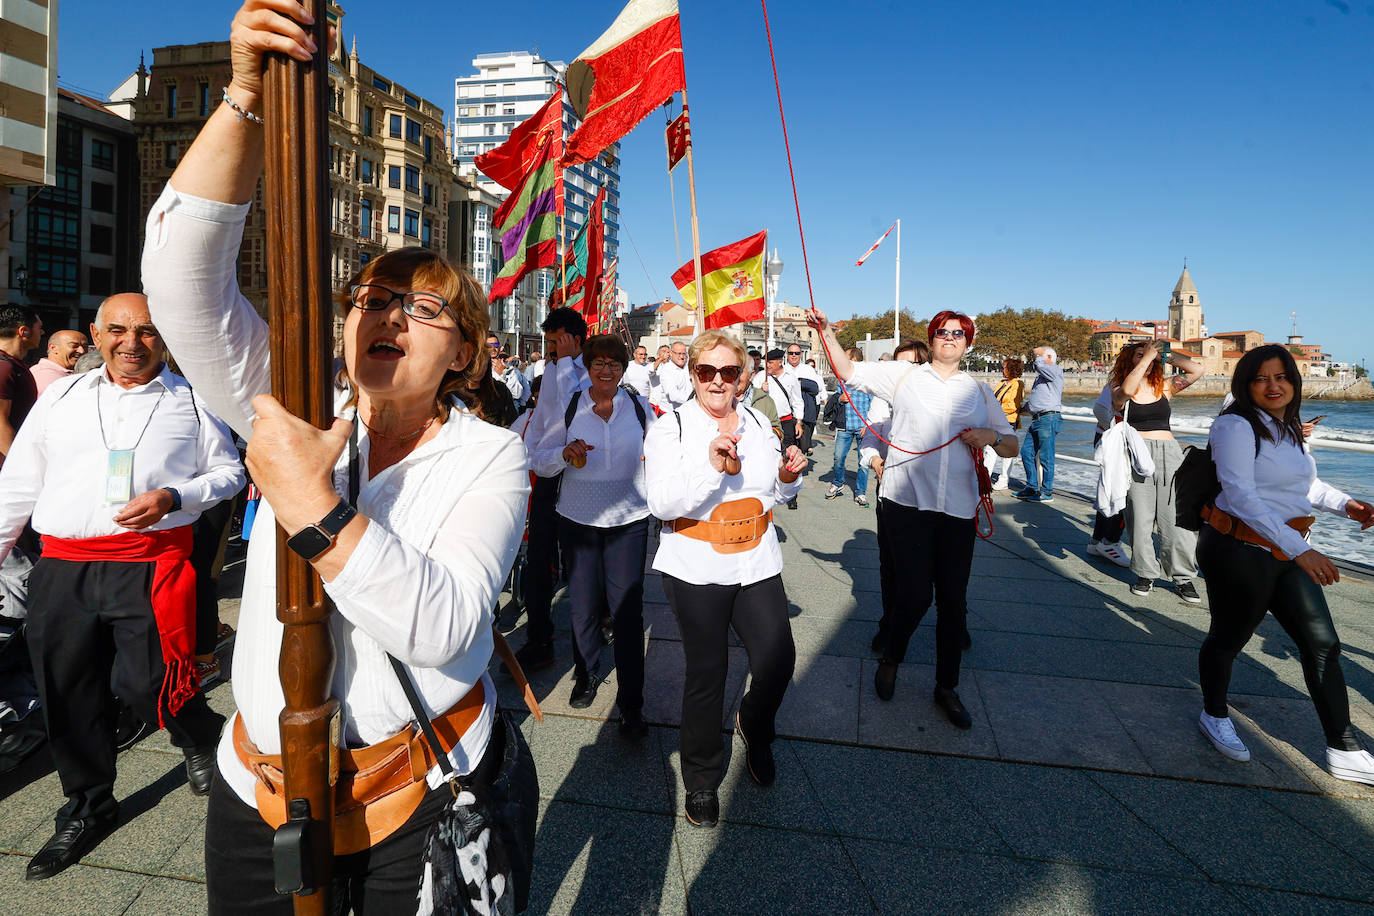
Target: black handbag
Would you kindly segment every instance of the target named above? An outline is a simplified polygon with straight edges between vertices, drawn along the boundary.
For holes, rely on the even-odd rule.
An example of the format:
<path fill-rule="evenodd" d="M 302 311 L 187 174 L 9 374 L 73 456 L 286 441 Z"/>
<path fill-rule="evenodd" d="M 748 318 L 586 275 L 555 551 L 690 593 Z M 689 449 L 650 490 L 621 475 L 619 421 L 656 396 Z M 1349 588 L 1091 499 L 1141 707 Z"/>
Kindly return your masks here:
<path fill-rule="evenodd" d="M 511 715 L 498 707 L 493 737 L 501 730 L 501 757 L 495 774 L 487 785 L 457 775 L 420 703 L 409 674 L 400 661 L 388 655 L 423 733 L 452 791 L 453 799 L 440 814 L 426 836 L 417 906 L 418 916 L 464 916 L 481 914 L 512 915 L 526 910 L 531 882 L 538 797 L 537 776 L 531 750 Z"/>

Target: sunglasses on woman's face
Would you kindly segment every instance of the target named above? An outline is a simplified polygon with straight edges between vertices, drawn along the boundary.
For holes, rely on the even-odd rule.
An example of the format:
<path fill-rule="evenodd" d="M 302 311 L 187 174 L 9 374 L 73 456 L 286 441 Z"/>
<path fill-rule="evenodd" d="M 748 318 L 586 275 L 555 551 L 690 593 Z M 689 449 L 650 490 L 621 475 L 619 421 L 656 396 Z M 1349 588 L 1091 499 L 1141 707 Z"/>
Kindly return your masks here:
<path fill-rule="evenodd" d="M 942 328 L 936 330 L 934 333 L 937 338 L 944 338 L 958 340 L 962 339 L 966 336 L 964 330 L 959 328 L 953 329 Z"/>
<path fill-rule="evenodd" d="M 697 364 L 693 370 L 698 381 L 704 384 L 708 384 L 719 374 L 723 381 L 728 384 L 733 384 L 737 382 L 743 370 L 739 365 L 719 367 L 707 364 Z"/>

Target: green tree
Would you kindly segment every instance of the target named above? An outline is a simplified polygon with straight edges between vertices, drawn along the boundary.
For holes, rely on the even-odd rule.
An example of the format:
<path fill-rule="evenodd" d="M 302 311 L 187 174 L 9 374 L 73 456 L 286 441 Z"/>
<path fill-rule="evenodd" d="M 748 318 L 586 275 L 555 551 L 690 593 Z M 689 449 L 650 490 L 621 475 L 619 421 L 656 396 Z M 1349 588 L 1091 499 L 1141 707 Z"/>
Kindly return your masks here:
<path fill-rule="evenodd" d="M 1056 350 L 1061 360 L 1084 361 L 1091 358 L 1092 328 L 1088 322 L 1080 318 L 1067 317 L 1063 312 L 1031 308 L 1019 310 L 1004 307 L 994 312 L 981 314 L 976 319 L 978 330 L 975 345 L 980 352 L 999 361 L 1006 358 L 1031 359 L 1034 347 L 1050 345 Z"/>
<path fill-rule="evenodd" d="M 856 317 L 846 322 L 836 335 L 838 341 L 845 347 L 852 347 L 871 334 L 874 339 L 891 339 L 893 324 L 893 309 L 879 315 L 868 317 Z M 926 322 L 915 320 L 903 310 L 898 325 L 901 339 L 926 340 Z"/>

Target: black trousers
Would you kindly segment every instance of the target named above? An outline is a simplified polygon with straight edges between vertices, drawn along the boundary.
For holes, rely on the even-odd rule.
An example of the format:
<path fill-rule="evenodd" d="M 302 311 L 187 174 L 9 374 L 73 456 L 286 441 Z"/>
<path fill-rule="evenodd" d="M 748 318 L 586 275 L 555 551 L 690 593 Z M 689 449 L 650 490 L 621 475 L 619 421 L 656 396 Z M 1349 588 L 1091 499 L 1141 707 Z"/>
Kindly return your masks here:
<path fill-rule="evenodd" d="M 42 558 L 31 573 L 28 639 L 55 765 L 68 801 L 58 812 L 58 820 L 112 816 L 119 809 L 114 797 L 116 694 L 147 723 L 159 722 L 159 699 L 165 671 L 158 629 L 149 598 L 155 563 L 81 562 Z M 210 709 L 203 695 L 199 693 L 166 721 L 172 743 L 179 748 L 206 748 L 216 744 L 225 719 Z"/>
<path fill-rule="evenodd" d="M 880 644 L 884 641 L 891 625 L 897 592 L 894 576 L 894 563 L 892 546 L 890 542 L 891 535 L 887 518 L 887 508 L 890 501 L 879 498 L 875 507 L 876 534 L 879 554 L 879 573 L 882 613 L 878 626 Z"/>
<path fill-rule="evenodd" d="M 560 477 L 548 478 L 536 476 L 532 490 L 528 523 L 526 562 L 524 577 L 525 606 L 527 617 L 527 640 L 534 643 L 549 643 L 553 640 L 554 630 L 551 614 L 551 603 L 556 581 L 558 526 L 556 508 L 559 493 Z"/>
<path fill-rule="evenodd" d="M 684 785 L 688 792 L 716 789 L 720 782 L 724 755 L 721 728 L 725 684 L 728 672 L 728 628 L 733 627 L 747 652 L 752 680 L 750 688 L 741 701 L 739 715 L 750 733 L 774 739 L 775 717 L 793 673 L 795 656 L 786 596 L 780 575 L 748 585 L 693 585 L 665 574 L 663 580 L 665 593 L 679 624 L 686 663 L 680 738 L 680 751 Z"/>
<path fill-rule="evenodd" d="M 1099 512 L 1095 513 L 1093 539 L 1097 541 L 1105 541 L 1111 543 L 1119 543 L 1124 533 L 1126 522 L 1125 509 L 1123 511 L 1111 516 L 1106 516 Z"/>
<path fill-rule="evenodd" d="M 234 511 L 235 499 L 231 498 L 204 510 L 192 527 L 192 545 L 190 561 L 196 573 L 196 600 L 197 604 L 195 654 L 202 655 L 213 653 L 216 647 L 219 624 L 218 601 L 218 579 L 213 575 L 215 562 Z"/>
<path fill-rule="evenodd" d="M 209 913 L 215 916 L 288 916 L 293 912 L 291 896 L 276 894 L 273 880 L 272 845 L 274 830 L 261 819 L 256 809 L 244 803 L 221 778 L 216 778 L 210 796 L 205 832 L 205 855 Z M 411 817 L 391 835 L 368 850 L 334 857 L 333 913 L 375 914 L 415 913 L 426 837 L 430 828 L 453 797 L 447 783 L 429 791 Z M 488 747 L 470 778 L 475 784 L 488 785 L 498 772 L 506 731 L 498 714 Z"/>
<path fill-rule="evenodd" d="M 577 673 L 598 675 L 601 646 L 600 622 L 603 610 L 608 610 L 614 634 L 614 658 L 618 684 L 617 704 L 622 712 L 643 708 L 644 660 L 643 579 L 648 536 L 648 519 L 612 528 L 586 526 L 559 515 L 559 536 L 563 559 L 568 567 L 574 661 Z"/>
<path fill-rule="evenodd" d="M 975 541 L 975 520 L 954 517 L 941 512 L 920 510 L 887 500 L 885 525 L 893 563 L 895 594 L 882 660 L 899 663 L 905 660 L 909 642 L 934 598 L 937 611 L 936 638 L 936 687 L 954 689 L 958 684 L 967 614 L 966 594 Z"/>
<path fill-rule="evenodd" d="M 1323 728 L 1328 746 L 1343 750 L 1359 750 L 1350 721 L 1347 691 L 1339 659 L 1341 647 L 1322 589 L 1292 561 L 1279 561 L 1270 553 L 1204 526 L 1200 531 L 1197 551 L 1198 565 L 1208 584 L 1211 624 L 1199 654 L 1199 674 L 1206 713 L 1219 718 L 1229 716 L 1227 694 L 1235 658 L 1250 639 L 1269 610 L 1298 648 L 1305 681 Z"/>
<path fill-rule="evenodd" d="M 810 452 L 813 447 L 813 438 L 816 425 L 814 421 L 808 422 L 803 420 L 803 433 L 800 445 L 804 451 Z"/>

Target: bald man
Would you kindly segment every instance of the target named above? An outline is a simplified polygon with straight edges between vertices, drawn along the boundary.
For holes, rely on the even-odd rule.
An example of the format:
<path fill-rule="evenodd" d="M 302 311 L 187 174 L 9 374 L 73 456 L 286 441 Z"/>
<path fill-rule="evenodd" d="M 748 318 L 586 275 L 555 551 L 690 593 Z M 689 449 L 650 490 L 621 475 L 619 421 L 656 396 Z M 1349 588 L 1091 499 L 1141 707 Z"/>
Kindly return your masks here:
<path fill-rule="evenodd" d="M 76 361 L 89 349 L 89 343 L 85 335 L 75 330 L 58 330 L 49 337 L 47 347 L 47 355 L 31 369 L 39 395 L 53 382 L 60 378 L 73 374 Z"/>

